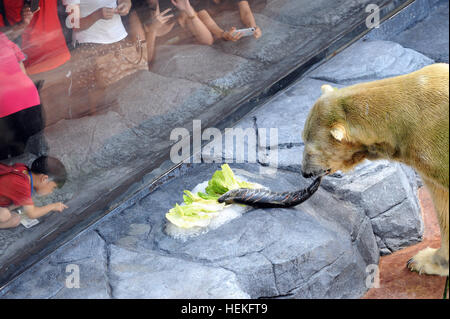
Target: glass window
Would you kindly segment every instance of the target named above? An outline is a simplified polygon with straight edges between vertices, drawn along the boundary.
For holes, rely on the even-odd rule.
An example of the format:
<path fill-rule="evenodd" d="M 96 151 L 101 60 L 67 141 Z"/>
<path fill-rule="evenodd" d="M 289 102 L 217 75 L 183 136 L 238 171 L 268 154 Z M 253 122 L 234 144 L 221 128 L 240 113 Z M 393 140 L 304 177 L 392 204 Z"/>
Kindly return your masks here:
<path fill-rule="evenodd" d="M 191 134 L 199 120 L 203 129 L 218 125 L 246 106 L 246 111 L 277 90 L 275 84 L 301 66 L 311 65 L 332 52 L 323 51 L 350 33 L 347 42 L 356 36 L 355 27 L 365 22 L 367 4 L 378 4 L 384 8 L 393 1 L 397 5 L 403 1 L 371 0 L 315 0 L 39 0 L 0 0 L 0 164 L 0 274 L 0 283 L 20 270 L 19 264 L 26 261 L 40 251 L 47 251 L 89 225 L 185 158 L 193 155 L 194 145 L 187 153 L 171 157 L 171 147 L 184 136 Z"/>

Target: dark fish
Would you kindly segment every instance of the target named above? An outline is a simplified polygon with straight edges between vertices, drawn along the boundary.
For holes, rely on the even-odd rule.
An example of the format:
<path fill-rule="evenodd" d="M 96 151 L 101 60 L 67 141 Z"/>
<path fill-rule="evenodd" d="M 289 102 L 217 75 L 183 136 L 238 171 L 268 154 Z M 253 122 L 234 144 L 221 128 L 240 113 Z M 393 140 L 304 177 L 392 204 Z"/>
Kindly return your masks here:
<path fill-rule="evenodd" d="M 308 188 L 293 192 L 288 192 L 278 193 L 263 189 L 246 189 L 244 188 L 231 190 L 218 199 L 219 203 L 233 204 L 231 203 L 243 204 L 259 208 L 287 208 L 296 206 L 309 199 L 318 189 L 321 183 L 322 177 L 318 177 Z"/>

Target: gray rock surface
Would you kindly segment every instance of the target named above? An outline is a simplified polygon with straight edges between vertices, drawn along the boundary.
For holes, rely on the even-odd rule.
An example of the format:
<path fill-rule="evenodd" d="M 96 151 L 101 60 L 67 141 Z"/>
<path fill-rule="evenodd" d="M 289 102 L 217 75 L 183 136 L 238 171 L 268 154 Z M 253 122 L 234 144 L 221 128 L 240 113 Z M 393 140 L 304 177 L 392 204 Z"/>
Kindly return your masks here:
<path fill-rule="evenodd" d="M 226 297 L 232 299 L 245 299 L 250 297 L 241 290 L 235 274 L 222 268 L 204 266 L 200 264 L 172 257 L 163 256 L 154 252 L 134 252 L 112 245 L 110 248 L 111 252 L 110 261 L 111 284 L 114 297 L 123 299 L 132 298 L 175 299 L 184 299 L 188 298 L 199 299 L 218 299 Z"/>
<path fill-rule="evenodd" d="M 110 216 L 90 230 L 40 263 L 0 294 L 4 298 L 38 297 L 43 298 L 222 298 L 293 297 L 327 298 L 339 297 L 358 298 L 365 290 L 365 269 L 368 264 L 376 264 L 378 260 L 377 245 L 369 219 L 352 205 L 335 200 L 328 192 L 320 190 L 316 197 L 296 209 L 253 210 L 213 231 L 185 242 L 165 235 L 165 212 L 180 200 L 182 192 L 209 178 L 219 165 L 200 164 L 192 167 L 183 175 L 163 185 L 153 193 L 128 209 Z M 274 176 L 263 176 L 259 174 L 259 165 L 255 164 L 232 165 L 237 173 L 276 190 L 293 190 L 304 186 L 308 183 L 296 174 L 280 171 Z M 65 271 L 68 263 L 80 266 L 80 289 L 67 289 L 65 283 L 68 275 Z M 27 288 L 49 279 L 53 278 L 51 286 L 42 283 L 42 290 Z M 29 280 L 24 287 L 22 280 Z M 29 291 L 24 295 L 23 288 Z"/>
<path fill-rule="evenodd" d="M 409 29 L 394 37 L 390 40 L 398 43 L 403 46 L 417 51 L 431 58 L 437 62 L 449 63 L 449 56 L 448 52 L 449 42 L 449 18 L 448 14 L 449 8 L 449 2 L 445 1 L 439 6 L 433 9 L 430 15 L 423 21 L 413 26 Z M 430 34 L 434 34 L 436 36 L 430 36 Z"/>
<path fill-rule="evenodd" d="M 394 16 L 382 23 L 378 28 L 374 28 L 362 38 L 369 40 L 389 40 L 393 37 L 401 33 L 419 23 L 423 20 L 428 17 L 433 7 L 436 7 L 438 1 L 447 1 L 445 0 L 416 0 L 411 3 L 405 8 L 403 9 Z"/>
<path fill-rule="evenodd" d="M 235 219 L 215 230 L 185 242 L 173 239 L 164 233 L 164 213 L 177 201 L 181 201 L 181 196 L 174 198 L 173 194 L 181 194 L 184 189 L 190 189 L 200 182 L 208 179 L 219 165 L 208 165 L 202 164 L 188 170 L 187 175 L 164 185 L 150 196 L 141 201 L 139 206 L 125 214 L 131 216 L 130 222 L 135 223 L 136 209 L 147 212 L 151 229 L 145 240 L 141 240 L 132 247 L 138 251 L 154 250 L 167 255 L 204 265 L 225 268 L 235 273 L 245 292 L 253 298 L 286 295 L 293 296 L 300 286 L 307 284 L 310 277 L 325 267 L 336 272 L 347 267 L 353 267 L 353 275 L 358 274 L 363 278 L 366 264 L 378 262 L 375 238 L 367 218 L 350 205 L 342 204 L 332 199 L 331 195 L 322 191 L 321 197 L 295 210 L 254 210 L 237 219 Z M 275 176 L 260 176 L 258 164 L 233 165 L 237 175 L 241 174 L 254 181 L 259 182 L 275 190 L 293 190 L 304 186 L 308 183 L 296 174 L 279 171 Z M 354 281 L 349 278 L 343 278 L 346 293 L 353 297 L 365 289 L 363 281 Z M 314 292 L 312 297 L 332 297 L 332 292 Z M 121 246 L 130 247 L 129 243 L 125 243 L 114 235 L 113 242 Z M 119 222 L 111 221 L 98 227 L 100 234 L 110 227 L 106 224 Z M 319 211 L 314 206 L 326 202 L 326 207 Z M 342 212 L 330 218 L 330 211 L 335 209 Z M 262 273 L 265 280 L 256 280 L 255 275 Z M 364 236 L 366 248 L 360 241 Z M 315 280 L 320 281 L 322 276 L 318 275 Z M 120 219 L 125 222 L 126 218 L 124 214 Z M 367 248 L 375 248 L 375 254 Z M 361 226 L 365 223 L 370 227 Z"/>
<path fill-rule="evenodd" d="M 20 277 L 20 280 L 16 281 L 0 292 L 0 297 L 7 299 L 22 299 L 26 298 L 33 299 L 62 298 L 60 299 L 75 298 L 86 298 L 99 299 L 110 298 L 110 288 L 107 280 L 106 257 L 107 259 L 105 242 L 94 232 L 89 232 L 81 235 L 60 249 L 54 254 L 42 260 L 34 267 L 29 270 Z M 71 284 L 75 284 L 71 276 L 78 274 L 79 274 L 79 288 L 69 288 Z M 75 272 L 71 265 L 73 265 L 79 268 Z M 70 285 L 65 285 L 67 281 Z"/>
<path fill-rule="evenodd" d="M 256 24 L 262 29 L 263 35 L 258 40 L 252 37 L 244 38 L 237 42 L 225 41 L 218 41 L 215 47 L 224 52 L 267 64 L 271 64 L 279 62 L 289 56 L 307 49 L 309 44 L 321 36 L 323 28 L 316 26 L 304 26 L 300 28 L 295 26 L 278 22 L 272 18 L 263 15 L 254 13 Z M 241 20 L 238 12 L 226 11 L 215 18 L 215 20 L 224 30 L 228 30 L 232 27 L 243 28 Z M 283 46 L 283 50 L 278 49 Z"/>
<path fill-rule="evenodd" d="M 344 19 L 352 19 L 354 15 L 361 12 L 369 3 L 381 4 L 385 1 L 353 0 L 333 1 L 331 2 L 327 0 L 310 1 L 306 0 L 268 0 L 267 5 L 263 12 L 267 16 L 287 24 L 298 26 L 313 25 L 320 25 L 335 26 Z"/>
<path fill-rule="evenodd" d="M 30 149 L 34 154 L 39 155 L 45 153 L 61 160 L 64 164 L 70 176 L 83 176 L 89 174 L 98 167 L 93 160 L 96 154 L 102 153 L 109 148 L 107 144 L 113 144 L 117 150 L 117 154 L 104 154 L 110 156 L 104 156 L 98 159 L 102 166 L 112 167 L 114 162 L 118 162 L 129 159 L 124 157 L 127 153 L 118 151 L 125 146 L 129 140 L 138 138 L 133 132 L 129 130 L 120 115 L 110 110 L 108 113 L 99 115 L 70 120 L 63 120 L 45 130 L 44 134 L 48 145 L 48 150 L 38 149 L 31 149 L 36 145 L 33 140 L 39 136 L 37 135 L 31 138 L 28 143 Z M 123 141 L 117 136 L 122 136 L 125 134 L 129 135 L 127 140 Z"/>
<path fill-rule="evenodd" d="M 417 196 L 418 187 L 415 178 L 408 177 L 404 170 L 412 171 L 411 168 L 383 161 L 367 162 L 357 167 L 353 173 L 334 177 L 329 177 L 324 180 L 323 187 L 334 194 L 339 198 L 351 202 L 364 211 L 371 220 L 381 253 L 385 254 L 388 250 L 392 252 L 419 242 L 423 234 L 424 226 Z"/>
<path fill-rule="evenodd" d="M 209 137 L 205 131 L 206 141 L 211 141 L 202 148 L 201 154 L 202 156 L 201 160 L 205 163 L 257 163 L 258 159 L 258 135 L 263 132 L 258 132 L 254 117 L 247 116 L 232 127 L 227 129 L 216 136 Z M 270 132 L 268 131 L 263 133 L 270 137 Z"/>
<path fill-rule="evenodd" d="M 212 88 L 190 80 L 169 78 L 147 71 L 140 71 L 132 76 L 123 79 L 108 88 L 106 94 L 106 100 L 124 119 L 131 127 L 136 127 L 142 130 L 146 137 L 165 136 L 160 132 L 169 128 L 174 128 L 178 125 L 187 121 L 186 116 L 189 112 L 202 110 L 216 102 L 222 94 Z"/>
<path fill-rule="evenodd" d="M 238 56 L 224 53 L 211 47 L 200 45 L 166 45 L 158 47 L 156 54 L 157 58 L 151 68 L 151 71 L 169 78 L 178 78 L 205 84 L 224 92 L 239 87 L 246 86 L 253 80 L 255 73 L 259 72 L 263 69 L 261 64 Z M 168 109 L 173 106 L 167 105 Z"/>
<path fill-rule="evenodd" d="M 420 69 L 434 62 L 433 60 L 413 50 L 405 48 L 396 43 L 388 41 L 358 41 L 331 60 L 321 66 L 310 75 L 311 78 L 334 83 L 345 84 L 374 80 L 406 74 Z M 355 63 L 355 61 L 364 61 L 364 63 Z"/>

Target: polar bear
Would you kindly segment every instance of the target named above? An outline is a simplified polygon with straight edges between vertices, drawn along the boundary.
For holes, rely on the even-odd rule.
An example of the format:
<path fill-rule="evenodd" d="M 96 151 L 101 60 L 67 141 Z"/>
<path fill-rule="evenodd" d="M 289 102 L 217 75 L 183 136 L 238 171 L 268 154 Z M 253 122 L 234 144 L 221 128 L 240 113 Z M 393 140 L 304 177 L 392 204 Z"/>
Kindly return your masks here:
<path fill-rule="evenodd" d="M 338 171 L 349 171 L 365 159 L 373 160 L 384 159 L 401 162 L 414 168 L 420 175 L 432 195 L 439 222 L 441 234 L 441 245 L 439 249 L 426 248 L 411 258 L 407 265 L 412 270 L 422 274 L 449 276 L 449 64 L 433 64 L 415 72 L 405 75 L 372 82 L 358 84 L 337 90 L 329 85 L 322 86 L 322 95 L 315 104 L 306 121 L 303 133 L 303 140 L 305 144 L 302 168 L 302 173 L 305 177 L 322 176 Z"/>

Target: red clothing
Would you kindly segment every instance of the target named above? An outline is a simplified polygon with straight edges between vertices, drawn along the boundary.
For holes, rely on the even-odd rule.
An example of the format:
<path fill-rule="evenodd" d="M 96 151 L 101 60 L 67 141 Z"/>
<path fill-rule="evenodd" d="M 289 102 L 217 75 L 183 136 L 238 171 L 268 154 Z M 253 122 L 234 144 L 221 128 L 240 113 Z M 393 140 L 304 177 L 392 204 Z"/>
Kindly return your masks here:
<path fill-rule="evenodd" d="M 16 172 L 14 173 L 9 173 L 4 175 L 0 175 L 0 207 L 8 207 L 11 205 L 19 206 L 23 206 L 34 205 L 31 195 L 31 185 L 28 173 L 28 168 L 23 164 L 19 163 L 12 165 Z"/>
<path fill-rule="evenodd" d="M 66 63 L 71 57 L 63 34 L 57 11 L 57 0 L 40 0 L 40 10 L 34 16 L 30 24 L 25 30 L 22 36 L 23 41 L 22 43 L 23 51 L 28 57 L 25 62 L 25 66 L 28 74 L 36 74 L 54 69 Z"/>
<path fill-rule="evenodd" d="M 14 25 L 22 20 L 22 16 L 21 12 L 24 4 L 24 0 L 3 0 L 5 11 L 5 15 L 10 25 Z"/>
<path fill-rule="evenodd" d="M 40 104 L 40 100 L 38 92 L 33 82 L 22 70 L 19 62 L 23 61 L 25 57 L 19 48 L 2 33 L 0 31 L 0 118 L 5 117 L 9 115 Z"/>
<path fill-rule="evenodd" d="M 0 13 L 0 27 L 4 27 L 5 25 L 3 18 L 3 17 Z"/>
<path fill-rule="evenodd" d="M 67 62 L 71 57 L 63 34 L 57 11 L 57 0 L 40 0 L 39 6 L 40 10 L 36 12 L 30 24 L 25 30 L 22 36 L 22 48 L 28 59 L 24 63 L 28 74 L 35 74 L 48 71 L 56 68 Z M 8 22 L 13 25 L 21 21 L 21 12 L 24 4 L 24 0 L 3 0 Z"/>

